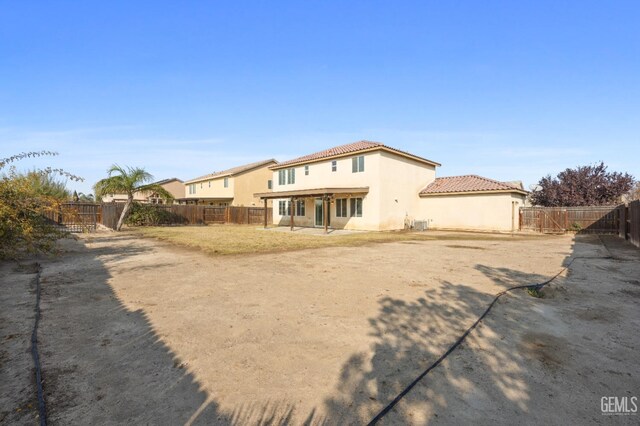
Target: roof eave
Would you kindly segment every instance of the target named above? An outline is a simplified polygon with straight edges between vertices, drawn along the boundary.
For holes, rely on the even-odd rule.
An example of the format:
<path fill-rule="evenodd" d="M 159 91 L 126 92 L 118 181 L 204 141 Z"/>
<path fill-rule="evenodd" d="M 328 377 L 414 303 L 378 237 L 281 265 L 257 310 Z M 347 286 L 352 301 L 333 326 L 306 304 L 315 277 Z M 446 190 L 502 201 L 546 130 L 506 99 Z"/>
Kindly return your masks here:
<path fill-rule="evenodd" d="M 299 189 L 299 190 L 254 193 L 254 198 L 271 199 L 297 197 L 309 197 L 325 195 L 338 194 L 344 195 L 349 194 L 366 194 L 369 190 L 369 186 L 365 187 L 324 188 Z"/>
<path fill-rule="evenodd" d="M 514 193 L 527 196 L 529 192 L 522 190 L 517 189 L 496 190 L 469 191 L 446 192 L 428 193 L 420 193 L 419 196 L 422 197 L 444 196 L 455 195 L 466 195 L 489 194 Z"/>
<path fill-rule="evenodd" d="M 316 163 L 339 158 L 348 157 L 360 154 L 376 151 L 384 151 L 403 157 L 409 158 L 419 162 L 427 164 L 436 167 L 440 167 L 441 164 L 412 154 L 400 152 L 384 146 L 376 146 L 374 147 L 368 148 L 341 154 L 337 154 L 325 157 L 314 159 L 297 161 L 292 163 L 280 163 L 270 167 L 271 170 L 277 170 L 286 168 L 295 167 L 302 165 Z"/>

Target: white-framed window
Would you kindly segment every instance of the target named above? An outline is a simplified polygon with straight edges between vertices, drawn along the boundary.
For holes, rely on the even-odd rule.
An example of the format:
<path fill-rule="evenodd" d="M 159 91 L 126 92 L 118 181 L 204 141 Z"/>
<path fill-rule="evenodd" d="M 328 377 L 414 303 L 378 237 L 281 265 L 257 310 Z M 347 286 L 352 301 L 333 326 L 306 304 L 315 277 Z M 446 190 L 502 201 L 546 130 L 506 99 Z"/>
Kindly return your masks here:
<path fill-rule="evenodd" d="M 267 185 L 268 189 L 273 189 L 273 183 L 271 179 L 270 178 L 267 182 Z"/>
<path fill-rule="evenodd" d="M 362 217 L 362 207 L 363 199 L 361 198 L 351 198 L 350 201 L 350 216 L 353 217 Z"/>
<path fill-rule="evenodd" d="M 279 203 L 279 215 L 282 216 L 290 216 L 291 212 L 290 207 L 290 201 L 284 200 L 280 200 Z"/>
<path fill-rule="evenodd" d="M 211 185 L 211 181 L 208 181 L 208 186 L 210 189 Z"/>
<path fill-rule="evenodd" d="M 278 179 L 279 185 L 294 184 L 295 184 L 295 168 L 291 168 L 283 170 L 279 170 L 278 175 Z"/>
<path fill-rule="evenodd" d="M 201 181 L 200 186 L 201 190 L 203 188 L 203 184 Z"/>
<path fill-rule="evenodd" d="M 306 165 L 304 167 L 304 173 L 305 175 L 309 175 L 309 167 L 310 166 Z"/>
<path fill-rule="evenodd" d="M 295 211 L 295 215 L 298 216 L 306 216 L 305 200 L 303 199 L 301 200 L 296 200 L 296 204 L 295 207 L 296 207 Z"/>
<path fill-rule="evenodd" d="M 336 217 L 341 217 L 345 218 L 348 217 L 347 212 L 347 201 L 346 197 L 341 199 L 336 199 Z"/>
<path fill-rule="evenodd" d="M 224 188 L 228 188 L 229 184 L 229 180 L 228 177 L 225 177 L 223 181 L 223 184 Z"/>
<path fill-rule="evenodd" d="M 195 194 L 196 192 L 196 184 L 190 184 L 189 187 L 189 194 Z"/>
<path fill-rule="evenodd" d="M 352 158 L 352 173 L 364 172 L 364 156 L 358 156 Z"/>
<path fill-rule="evenodd" d="M 336 172 L 337 170 L 337 161 L 335 160 L 334 159 L 331 163 L 331 170 L 332 172 Z"/>

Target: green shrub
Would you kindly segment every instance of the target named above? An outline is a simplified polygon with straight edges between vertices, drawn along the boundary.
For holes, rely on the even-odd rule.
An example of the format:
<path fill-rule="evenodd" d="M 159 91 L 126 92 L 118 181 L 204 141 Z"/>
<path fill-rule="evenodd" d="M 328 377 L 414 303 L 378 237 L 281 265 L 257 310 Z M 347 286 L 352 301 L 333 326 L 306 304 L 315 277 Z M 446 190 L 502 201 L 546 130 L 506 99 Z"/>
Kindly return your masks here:
<path fill-rule="evenodd" d="M 61 202 L 66 198 L 67 194 L 64 184 L 55 179 L 56 175 L 77 181 L 83 180 L 60 169 L 47 168 L 33 170 L 27 173 L 21 173 L 11 164 L 27 158 L 58 155 L 54 152 L 42 151 L 21 153 L 7 158 L 0 158 L 0 216 L 0 259 L 12 259 L 19 258 L 28 253 L 50 253 L 54 251 L 56 240 L 67 235 L 64 231 L 58 229 L 53 221 L 46 217 L 52 217 L 58 210 Z"/>
<path fill-rule="evenodd" d="M 171 212 L 165 208 L 153 205 L 134 202 L 132 206 L 129 214 L 126 220 L 127 225 L 134 226 L 149 226 L 173 224 L 181 224 L 185 222 L 184 218 Z"/>

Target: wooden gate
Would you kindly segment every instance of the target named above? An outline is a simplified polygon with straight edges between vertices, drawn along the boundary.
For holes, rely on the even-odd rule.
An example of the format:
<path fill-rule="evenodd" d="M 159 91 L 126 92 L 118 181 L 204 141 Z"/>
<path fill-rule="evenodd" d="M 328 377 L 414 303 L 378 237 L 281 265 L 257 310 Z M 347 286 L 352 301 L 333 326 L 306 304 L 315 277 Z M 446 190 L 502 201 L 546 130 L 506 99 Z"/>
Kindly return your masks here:
<path fill-rule="evenodd" d="M 219 224 L 226 223 L 226 219 L 227 213 L 226 207 L 204 207 L 204 223 L 217 223 Z"/>
<path fill-rule="evenodd" d="M 65 228 L 71 232 L 87 232 L 96 230 L 96 226 L 100 218 L 100 205 L 92 203 L 80 203 L 70 202 L 61 204 L 55 208 L 50 209 L 46 214 L 47 218 L 59 226 Z"/>

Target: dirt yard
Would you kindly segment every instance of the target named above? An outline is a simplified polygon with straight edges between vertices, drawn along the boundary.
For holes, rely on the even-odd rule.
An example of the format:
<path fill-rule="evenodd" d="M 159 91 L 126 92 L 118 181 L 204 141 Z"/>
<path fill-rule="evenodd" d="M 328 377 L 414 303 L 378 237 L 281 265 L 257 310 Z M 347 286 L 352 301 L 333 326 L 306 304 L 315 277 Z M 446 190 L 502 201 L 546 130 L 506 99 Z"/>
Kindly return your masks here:
<path fill-rule="evenodd" d="M 459 349 L 422 381 L 384 419 L 383 424 L 537 424 L 638 423 L 640 416 L 602 416 L 601 396 L 640 396 L 640 251 L 613 237 L 567 236 L 526 239 L 499 236 L 475 239 L 467 234 L 433 233 L 442 238 L 248 255 L 214 256 L 135 234 L 104 233 L 66 242 L 62 256 L 42 261 L 42 319 L 39 334 L 49 420 L 53 424 L 357 424 L 366 423 L 443 352 L 473 323 L 500 290 L 516 285 L 539 283 L 554 275 L 575 258 L 568 271 L 535 298 L 523 290 L 506 295 Z M 0 332 L 0 423 L 31 423 L 36 417 L 29 340 L 33 317 L 33 268 L 1 263 Z"/>

